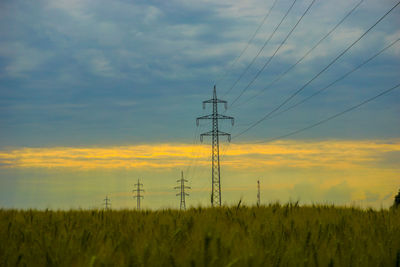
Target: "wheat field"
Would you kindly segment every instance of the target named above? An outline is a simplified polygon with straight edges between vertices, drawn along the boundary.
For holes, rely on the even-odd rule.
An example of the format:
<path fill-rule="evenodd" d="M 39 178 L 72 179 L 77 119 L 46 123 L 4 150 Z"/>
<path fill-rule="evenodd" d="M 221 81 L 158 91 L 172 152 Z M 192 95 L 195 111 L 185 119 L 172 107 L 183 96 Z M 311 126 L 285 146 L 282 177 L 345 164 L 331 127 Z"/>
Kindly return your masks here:
<path fill-rule="evenodd" d="M 191 208 L 186 211 L 172 210 L 146 211 L 124 210 L 79 210 L 59 211 L 18 210 L 0 209 L 0 266 L 7 266 L 251 266 L 400 266 L 400 209 L 378 210 L 324 205 L 300 206 L 295 202 L 284 205 L 276 203 L 265 206 L 255 207 L 240 206 L 215 208 Z"/>

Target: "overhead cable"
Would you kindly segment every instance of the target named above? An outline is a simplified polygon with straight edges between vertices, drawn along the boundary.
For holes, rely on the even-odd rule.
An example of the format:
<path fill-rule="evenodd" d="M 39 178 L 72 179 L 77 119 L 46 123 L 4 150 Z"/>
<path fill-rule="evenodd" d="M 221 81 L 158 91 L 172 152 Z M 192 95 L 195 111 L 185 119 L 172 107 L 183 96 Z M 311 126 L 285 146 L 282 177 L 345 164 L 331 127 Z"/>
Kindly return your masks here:
<path fill-rule="evenodd" d="M 271 7 L 259 25 L 256 30 L 251 37 L 244 48 L 241 52 L 235 59 L 232 63 L 226 70 L 223 75 L 217 78 L 214 84 L 216 85 L 225 78 L 227 74 L 234 66 L 237 62 L 242 56 L 248 48 L 251 43 L 269 16 L 271 12 L 278 0 L 275 0 L 272 5 Z"/>
<path fill-rule="evenodd" d="M 290 36 L 296 28 L 300 22 L 308 12 L 315 2 L 317 0 L 313 0 L 309 5 L 297 22 L 286 36 L 272 55 L 265 63 L 263 66 L 256 74 L 253 78 L 241 92 L 232 102 L 231 105 L 233 105 L 243 94 L 253 83 L 264 70 L 265 68 L 271 61 L 280 49 L 285 43 Z"/>
<path fill-rule="evenodd" d="M 400 41 L 400 37 L 382 49 L 371 57 L 366 60 L 351 70 L 335 80 L 328 85 L 319 90 L 315 92 L 314 93 L 291 106 L 278 112 L 268 118 L 272 118 L 275 117 L 292 109 L 298 106 L 312 98 L 317 95 L 326 90 L 338 82 L 342 80 L 363 66 L 378 56 L 391 47 L 399 41 Z"/>
<path fill-rule="evenodd" d="M 312 82 L 316 79 L 331 66 L 349 50 L 357 43 L 368 33 L 380 22 L 390 13 L 400 4 L 400 1 L 399 1 L 388 11 L 379 19 L 367 30 L 349 46 L 343 51 L 332 61 L 304 85 L 287 98 L 280 104 L 275 108 L 260 119 L 259 120 L 255 122 L 247 128 L 236 135 L 233 137 L 235 138 L 242 135 L 266 119 L 278 110 L 289 101 L 299 93 Z"/>
<path fill-rule="evenodd" d="M 276 32 L 279 28 L 283 21 L 284 21 L 296 2 L 298 0 L 294 0 L 293 2 L 282 18 L 278 25 L 275 28 L 268 38 L 264 43 L 262 47 L 261 47 L 256 55 L 241 74 L 239 77 L 224 95 L 225 96 L 232 90 L 245 74 L 248 70 L 254 63 L 255 61 L 266 46 L 275 34 Z"/>
<path fill-rule="evenodd" d="M 265 143 L 274 141 L 288 137 L 299 133 L 315 127 L 334 119 L 342 115 L 358 108 L 394 90 L 399 88 L 400 87 L 400 83 L 380 93 L 379 94 L 367 99 L 360 103 L 345 110 L 335 114 L 329 117 L 308 126 L 289 133 L 272 138 L 265 141 L 260 141 L 255 143 Z"/>
<path fill-rule="evenodd" d="M 326 34 L 310 49 L 295 63 L 292 65 L 285 71 L 260 91 L 246 100 L 236 105 L 231 105 L 230 109 L 235 108 L 251 101 L 259 96 L 276 83 L 281 79 L 289 72 L 305 59 L 310 53 L 314 50 L 328 37 L 350 16 L 358 7 L 364 0 L 361 0 L 333 27 L 330 31 Z"/>

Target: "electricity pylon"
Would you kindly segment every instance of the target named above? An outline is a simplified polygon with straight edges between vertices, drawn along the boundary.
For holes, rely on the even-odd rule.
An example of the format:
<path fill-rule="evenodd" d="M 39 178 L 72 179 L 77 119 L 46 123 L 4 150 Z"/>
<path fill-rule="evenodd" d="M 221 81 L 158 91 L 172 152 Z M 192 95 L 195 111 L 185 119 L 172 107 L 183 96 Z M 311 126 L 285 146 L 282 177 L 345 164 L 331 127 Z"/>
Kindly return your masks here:
<path fill-rule="evenodd" d="M 110 200 L 106 194 L 106 199 L 105 197 L 104 202 L 105 210 L 107 210 L 111 209 L 111 204 Z"/>
<path fill-rule="evenodd" d="M 199 120 L 205 119 L 212 120 L 212 130 L 208 132 L 200 134 L 200 141 L 203 142 L 203 136 L 212 136 L 212 182 L 211 205 L 214 206 L 221 206 L 221 195 L 220 172 L 219 145 L 219 136 L 227 136 L 230 143 L 231 135 L 229 134 L 218 130 L 218 121 L 224 119 L 230 119 L 233 126 L 234 122 L 234 118 L 229 116 L 218 114 L 218 103 L 223 103 L 226 111 L 227 107 L 227 101 L 221 100 L 217 98 L 216 90 L 216 86 L 214 84 L 213 94 L 213 98 L 205 101 L 203 101 L 203 108 L 204 110 L 207 103 L 212 104 L 213 110 L 212 114 L 203 116 L 196 119 L 197 127 L 199 124 Z"/>
<path fill-rule="evenodd" d="M 139 179 L 138 178 L 138 182 L 136 185 L 135 183 L 136 189 L 132 191 L 136 193 L 133 197 L 137 199 L 137 210 L 140 210 L 140 202 L 141 202 L 140 200 L 144 198 L 141 194 L 141 192 L 145 192 L 143 191 L 145 190 L 141 189 L 141 186 L 143 186 L 143 184 L 141 184 Z"/>
<path fill-rule="evenodd" d="M 183 210 L 181 209 L 185 210 L 186 208 L 185 197 L 190 195 L 184 191 L 186 190 L 184 189 L 191 189 L 191 187 L 187 186 L 185 186 L 185 182 L 189 182 L 188 181 L 184 179 L 183 172 L 182 170 L 181 173 L 181 179 L 177 180 L 177 182 L 180 182 L 180 185 L 173 188 L 176 189 L 180 189 L 180 193 L 176 194 L 176 196 L 180 196 L 180 209 Z"/>
<path fill-rule="evenodd" d="M 257 197 L 257 205 L 259 208 L 260 204 L 260 182 L 258 179 L 257 184 L 257 190 L 258 188 Z"/>

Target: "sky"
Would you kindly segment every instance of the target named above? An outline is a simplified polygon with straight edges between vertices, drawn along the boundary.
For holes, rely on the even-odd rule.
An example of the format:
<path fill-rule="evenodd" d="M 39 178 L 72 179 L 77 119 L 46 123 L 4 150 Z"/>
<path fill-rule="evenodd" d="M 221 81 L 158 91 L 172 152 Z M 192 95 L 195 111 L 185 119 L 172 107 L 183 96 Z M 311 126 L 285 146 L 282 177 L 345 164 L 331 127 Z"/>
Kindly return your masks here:
<path fill-rule="evenodd" d="M 221 136 L 221 169 L 222 203 L 232 205 L 241 200 L 250 206 L 256 203 L 257 179 L 261 184 L 261 203 L 298 201 L 302 204 L 318 203 L 380 208 L 390 206 L 400 186 L 400 88 L 396 89 L 358 108 L 318 126 L 284 138 L 276 138 L 309 126 L 354 106 L 400 83 L 400 4 L 366 33 L 398 1 L 348 0 L 329 1 L 315 0 L 281 0 L 159 1 L 91 0 L 7 1 L 0 2 L 0 207 L 7 208 L 67 209 L 72 208 L 102 208 L 104 197 L 109 196 L 113 208 L 135 208 L 132 191 L 139 177 L 144 185 L 143 207 L 148 209 L 179 208 L 179 201 L 174 188 L 182 170 L 190 188 L 187 206 L 209 205 L 211 184 L 210 139 L 199 140 L 199 133 L 210 131 L 211 123 L 203 121 L 196 127 L 196 117 L 211 113 L 210 107 L 202 108 L 202 101 L 212 98 L 212 88 L 216 85 L 218 97 L 228 101 L 228 110 L 219 105 L 220 113 L 235 117 L 235 125 L 221 121 L 220 129 L 233 135 L 231 143 Z M 290 71 L 286 72 L 342 20 L 355 7 L 354 11 Z M 323 91 L 288 111 L 280 112 L 317 92 Z M 273 116 L 260 120 L 282 104 L 286 103 Z M 281 20 L 293 3 L 292 8 L 279 26 Z M 297 95 L 283 102 L 300 89 Z"/>

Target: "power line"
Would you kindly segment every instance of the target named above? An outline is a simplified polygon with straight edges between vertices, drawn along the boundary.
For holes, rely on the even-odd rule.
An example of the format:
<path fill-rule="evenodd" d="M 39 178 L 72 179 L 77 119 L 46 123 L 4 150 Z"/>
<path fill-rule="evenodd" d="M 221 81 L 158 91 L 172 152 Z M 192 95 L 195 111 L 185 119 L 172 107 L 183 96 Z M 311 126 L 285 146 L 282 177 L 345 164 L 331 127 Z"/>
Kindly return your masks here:
<path fill-rule="evenodd" d="M 247 103 L 261 95 L 264 92 L 281 79 L 301 62 L 314 50 L 342 24 L 358 7 L 364 0 L 361 0 L 333 27 L 330 31 L 326 34 L 310 49 L 295 63 L 289 67 L 289 68 L 276 78 L 259 92 L 246 100 L 236 105 L 231 104 L 230 109 L 234 108 L 232 107 L 237 107 L 246 103 Z"/>
<path fill-rule="evenodd" d="M 293 2 L 279 23 L 275 28 L 263 45 L 259 50 L 255 57 L 254 57 L 250 63 L 246 68 L 241 74 L 239 77 L 224 95 L 225 96 L 232 90 L 245 74 L 248 70 L 253 64 L 263 50 L 275 34 L 278 29 L 282 23 L 284 21 L 296 2 L 298 0 L 294 0 Z"/>
<path fill-rule="evenodd" d="M 197 147 L 199 148 L 193 148 L 192 154 L 193 153 L 195 149 L 194 158 L 192 159 L 190 168 L 187 169 L 186 173 L 187 177 L 189 174 L 192 178 L 192 180 L 196 180 L 197 176 L 196 177 L 198 166 L 200 165 L 199 163 L 204 156 L 204 154 L 201 148 Z M 197 127 L 197 132 L 201 131 L 202 127 L 203 129 L 205 125 L 201 124 L 200 127 Z M 195 145 L 198 145 L 198 140 L 196 139 Z M 211 122 L 209 122 L 208 125 L 209 127 L 211 124 Z M 197 133 L 196 136 L 197 138 Z"/>
<path fill-rule="evenodd" d="M 323 88 L 315 92 L 309 96 L 289 107 L 275 114 L 270 116 L 269 118 L 272 118 L 280 115 L 281 114 L 286 112 L 298 106 L 307 101 L 313 97 L 328 89 L 336 83 L 342 80 L 375 58 L 391 47 L 400 40 L 400 38 L 394 41 L 390 44 L 382 49 L 377 53 L 360 64 L 331 83 Z"/>
<path fill-rule="evenodd" d="M 197 136 L 199 131 L 199 127 L 196 127 L 195 130 L 192 143 L 192 149 L 190 154 L 194 154 L 194 157 L 191 158 L 189 163 L 186 168 L 185 173 L 189 173 L 190 170 L 194 163 L 197 158 L 198 151 L 197 149 L 195 154 L 195 147 L 197 144 Z M 202 127 L 202 126 L 203 125 L 199 126 Z"/>
<path fill-rule="evenodd" d="M 379 94 L 367 99 L 360 103 L 336 114 L 308 126 L 289 133 L 272 138 L 265 141 L 254 142 L 256 143 L 265 143 L 274 141 L 288 137 L 318 126 L 322 124 L 338 117 L 346 113 L 356 109 L 392 91 L 399 88 L 400 87 L 400 83 L 395 86 L 388 89 L 380 93 Z"/>
<path fill-rule="evenodd" d="M 193 145 L 192 149 L 191 154 L 194 154 L 194 157 L 191 158 L 190 162 L 186 168 L 186 170 L 185 172 L 187 175 L 192 172 L 193 173 L 191 176 L 193 179 L 196 172 L 196 170 L 198 163 L 198 162 L 200 155 L 200 149 L 196 149 L 195 147 L 198 143 L 198 141 L 197 136 L 199 132 L 204 126 L 205 125 L 201 124 L 200 127 L 196 127 L 193 141 Z M 203 111 L 203 116 L 204 114 L 204 109 Z"/>
<path fill-rule="evenodd" d="M 273 4 L 259 25 L 256 30 L 251 37 L 244 48 L 239 55 L 240 56 L 237 56 L 233 62 L 227 69 L 222 76 L 217 78 L 215 84 L 216 86 L 220 81 L 224 80 L 224 79 L 227 74 L 234 66 L 237 62 L 242 56 L 248 48 L 250 44 L 254 39 L 258 32 L 264 24 L 267 19 L 269 16 L 276 3 L 279 0 L 275 0 Z"/>
<path fill-rule="evenodd" d="M 241 92 L 232 102 L 231 105 L 233 105 L 254 82 L 258 77 L 264 70 L 265 68 L 271 61 L 280 49 L 282 47 L 293 32 L 304 17 L 308 12 L 315 2 L 317 0 L 313 0 L 309 5 L 297 22 L 283 40 L 273 54 L 265 63 L 263 66 L 256 74 L 253 78 Z"/>
<path fill-rule="evenodd" d="M 331 66 L 349 50 L 359 41 L 371 30 L 380 22 L 390 13 L 400 4 L 400 1 L 395 5 L 388 11 L 377 21 L 367 30 L 349 46 L 343 51 L 332 61 L 317 74 L 299 89 L 287 98 L 279 105 L 260 119 L 251 125 L 247 128 L 236 135 L 232 138 L 235 138 L 242 135 L 266 119 L 279 109 L 299 93 L 312 82 L 316 79 Z"/>
<path fill-rule="evenodd" d="M 224 146 L 222 146 L 220 153 L 220 157 L 221 161 L 224 160 L 227 155 L 228 151 L 230 147 L 231 142 L 229 142 Z M 231 125 L 231 127 L 228 132 L 232 132 L 232 130 L 234 126 L 235 125 Z"/>
<path fill-rule="evenodd" d="M 197 175 L 198 167 L 200 165 L 199 162 L 201 158 L 205 157 L 205 154 L 204 154 L 202 149 L 198 148 L 200 149 L 196 149 L 195 158 L 193 162 L 193 169 L 191 170 L 191 174 L 192 180 L 196 180 L 196 178 L 200 175 Z M 211 155 L 209 155 L 207 161 L 211 160 Z M 200 128 L 202 128 L 205 126 L 202 124 L 200 124 Z M 204 167 L 201 171 L 201 173 L 202 175 L 204 171 Z M 208 125 L 209 127 L 211 124 L 211 122 L 209 122 Z M 197 128 L 198 130 L 202 130 L 198 127 Z M 207 187 L 203 187 L 204 190 Z M 197 138 L 196 140 L 196 145 L 197 143 Z M 188 173 L 187 174 L 188 176 Z"/>
<path fill-rule="evenodd" d="M 284 109 L 279 112 L 275 113 L 267 118 L 265 120 L 270 119 L 278 116 L 300 105 L 319 94 L 328 89 L 332 86 L 338 82 L 342 80 L 351 74 L 365 65 L 378 56 L 391 47 L 399 41 L 400 41 L 400 37 L 382 49 L 372 56 L 354 68 L 338 78 L 326 86 L 307 97 L 288 107 L 288 108 Z"/>

